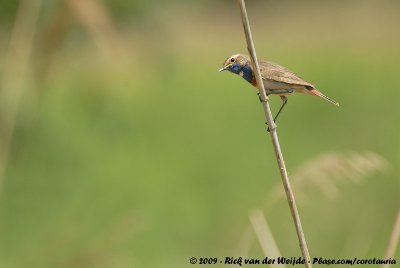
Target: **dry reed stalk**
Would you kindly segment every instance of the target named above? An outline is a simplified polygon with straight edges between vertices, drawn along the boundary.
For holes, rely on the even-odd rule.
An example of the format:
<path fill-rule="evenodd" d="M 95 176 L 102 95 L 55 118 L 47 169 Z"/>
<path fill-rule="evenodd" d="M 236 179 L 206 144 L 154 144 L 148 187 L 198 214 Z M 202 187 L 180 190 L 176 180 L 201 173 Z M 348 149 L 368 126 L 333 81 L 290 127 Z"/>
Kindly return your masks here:
<path fill-rule="evenodd" d="M 291 186 L 281 150 L 279 142 L 276 128 L 270 108 L 268 99 L 262 80 L 252 37 L 247 13 L 244 0 L 238 0 L 241 12 L 241 14 L 248 50 L 249 51 L 260 95 L 265 116 L 270 130 L 270 134 L 272 141 L 282 180 L 282 181 L 286 194 L 299 241 L 301 251 L 307 268 L 312 267 L 308 249 L 300 218 Z"/>

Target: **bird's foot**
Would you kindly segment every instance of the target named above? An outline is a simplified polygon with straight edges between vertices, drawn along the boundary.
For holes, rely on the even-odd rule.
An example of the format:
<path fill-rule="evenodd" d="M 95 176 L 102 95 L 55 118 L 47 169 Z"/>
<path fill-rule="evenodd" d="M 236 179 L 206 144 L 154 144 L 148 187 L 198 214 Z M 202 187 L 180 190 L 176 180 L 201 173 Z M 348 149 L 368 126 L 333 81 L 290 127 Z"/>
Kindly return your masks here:
<path fill-rule="evenodd" d="M 268 122 L 265 122 L 265 124 L 267 127 L 267 132 L 271 132 L 271 128 L 269 127 Z M 273 129 L 277 128 L 276 127 L 276 124 L 274 124 L 274 128 Z M 275 123 L 275 122 L 274 121 L 274 123 Z"/>
<path fill-rule="evenodd" d="M 258 96 L 260 102 L 262 103 L 263 101 L 260 95 L 260 92 L 257 92 L 257 96 Z"/>
<path fill-rule="evenodd" d="M 267 101 L 265 100 L 263 100 L 260 94 L 260 92 L 257 92 L 257 97 L 258 95 L 259 101 L 262 103 Z M 266 94 L 267 96 L 269 95 L 267 94 Z"/>
<path fill-rule="evenodd" d="M 265 121 L 265 125 L 267 126 L 267 132 L 270 132 L 270 128 L 267 121 L 266 123 Z"/>

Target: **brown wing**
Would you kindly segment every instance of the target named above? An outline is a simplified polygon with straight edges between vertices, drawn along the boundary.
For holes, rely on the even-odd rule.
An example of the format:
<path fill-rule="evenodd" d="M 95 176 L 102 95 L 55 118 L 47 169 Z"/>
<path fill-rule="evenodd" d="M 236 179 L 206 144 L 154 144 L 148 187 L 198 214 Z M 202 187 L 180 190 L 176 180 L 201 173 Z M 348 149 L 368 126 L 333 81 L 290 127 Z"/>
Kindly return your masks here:
<path fill-rule="evenodd" d="M 272 62 L 260 60 L 259 62 L 260 72 L 261 70 L 261 75 L 263 79 L 268 79 L 289 84 L 299 85 L 310 86 L 314 88 L 315 87 L 311 84 L 305 81 L 301 78 L 299 77 L 291 71 L 284 67 Z"/>

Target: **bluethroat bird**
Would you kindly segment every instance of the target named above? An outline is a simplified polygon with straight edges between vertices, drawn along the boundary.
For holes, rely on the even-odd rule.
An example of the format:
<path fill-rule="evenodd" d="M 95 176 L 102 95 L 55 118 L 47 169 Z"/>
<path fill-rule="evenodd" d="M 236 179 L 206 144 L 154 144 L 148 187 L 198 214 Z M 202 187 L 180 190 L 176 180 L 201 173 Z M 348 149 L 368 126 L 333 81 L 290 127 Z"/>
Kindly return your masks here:
<path fill-rule="evenodd" d="M 328 101 L 339 107 L 339 103 L 321 93 L 311 84 L 307 82 L 286 68 L 275 63 L 268 61 L 259 60 L 258 62 L 265 90 L 267 95 L 274 94 L 279 95 L 283 102 L 274 119 L 275 123 L 278 117 L 278 116 L 288 101 L 287 96 L 297 92 L 319 97 Z M 226 59 L 221 69 L 219 69 L 220 72 L 226 70 L 239 75 L 254 86 L 256 87 L 257 83 L 255 77 L 250 59 L 246 55 L 240 54 L 235 54 Z"/>

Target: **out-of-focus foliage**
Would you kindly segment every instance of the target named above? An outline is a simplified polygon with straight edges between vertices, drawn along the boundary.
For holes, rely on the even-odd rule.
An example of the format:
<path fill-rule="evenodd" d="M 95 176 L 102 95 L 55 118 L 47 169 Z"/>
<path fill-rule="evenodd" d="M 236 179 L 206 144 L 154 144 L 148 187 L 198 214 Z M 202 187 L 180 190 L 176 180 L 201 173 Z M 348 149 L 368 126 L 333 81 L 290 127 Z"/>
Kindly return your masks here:
<path fill-rule="evenodd" d="M 262 208 L 283 256 L 301 256 L 286 201 L 264 202 L 278 194 L 280 179 L 264 122 L 263 113 L 254 89 L 237 75 L 216 72 L 228 55 L 247 51 L 236 1 L 87 1 L 71 6 L 54 1 L 43 1 L 27 72 L 19 77 L 9 78 L 22 88 L 9 155 L 0 193 L 0 267 L 189 267 L 189 257 L 222 257 L 244 254 L 243 234 L 249 224 L 248 212 L 255 208 Z M 301 95 L 292 96 L 278 122 L 278 131 L 290 177 L 301 178 L 294 191 L 301 191 L 299 206 L 312 257 L 343 258 L 382 258 L 399 205 L 400 111 L 397 107 L 400 91 L 397 80 L 400 57 L 398 1 L 343 1 L 333 2 L 309 1 L 247 1 L 258 57 L 272 60 L 286 66 L 314 84 L 327 95 L 339 101 L 342 106 L 336 107 L 317 98 Z M 5 65 L 17 1 L 2 1 L 0 41 L 0 82 L 4 81 Z M 245 251 L 249 256 L 263 257 L 255 240 Z M 272 96 L 271 101 L 274 112 L 280 106 L 280 99 Z M 323 183 L 307 175 L 324 173 Z M 87 3 L 101 4 L 88 8 Z M 326 195 L 331 188 L 335 195 Z"/>

